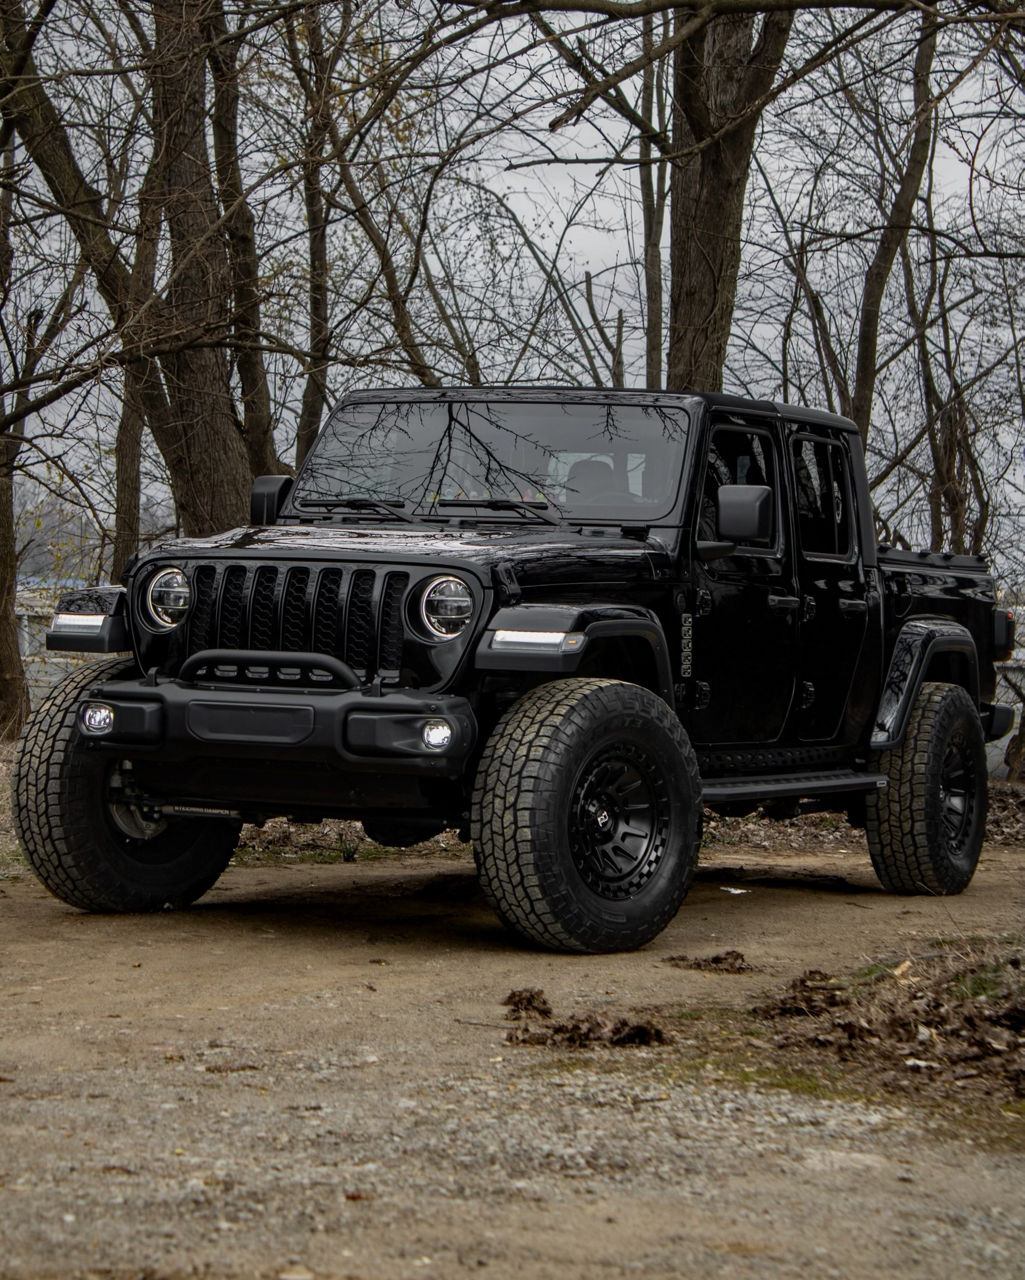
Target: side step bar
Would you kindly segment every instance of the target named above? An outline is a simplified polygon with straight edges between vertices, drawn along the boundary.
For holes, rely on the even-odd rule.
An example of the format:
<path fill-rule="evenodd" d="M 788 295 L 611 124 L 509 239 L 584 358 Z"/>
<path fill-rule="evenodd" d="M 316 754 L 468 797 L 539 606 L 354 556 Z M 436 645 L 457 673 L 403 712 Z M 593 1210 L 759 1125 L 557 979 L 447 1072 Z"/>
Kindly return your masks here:
<path fill-rule="evenodd" d="M 779 797 L 805 797 L 842 792 L 868 791 L 887 787 L 887 779 L 885 774 L 856 772 L 852 770 L 838 770 L 775 775 L 711 777 L 703 780 L 703 799 L 705 803 L 739 800 L 761 800 Z"/>

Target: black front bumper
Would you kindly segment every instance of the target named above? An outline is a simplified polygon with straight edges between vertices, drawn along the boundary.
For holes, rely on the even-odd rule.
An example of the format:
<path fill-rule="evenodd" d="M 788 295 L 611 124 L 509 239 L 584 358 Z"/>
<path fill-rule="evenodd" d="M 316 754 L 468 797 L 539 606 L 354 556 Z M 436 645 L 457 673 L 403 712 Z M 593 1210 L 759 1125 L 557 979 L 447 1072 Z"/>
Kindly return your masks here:
<path fill-rule="evenodd" d="M 477 723 L 467 698 L 371 686 L 352 689 L 282 688 L 281 683 L 236 685 L 146 677 L 95 685 L 80 705 L 79 728 L 89 749 L 133 759 L 170 762 L 209 758 L 211 771 L 216 769 L 215 760 L 257 760 L 331 765 L 342 770 L 453 779 L 463 774 L 477 741 Z M 98 703 L 111 709 L 114 721 L 108 732 L 88 732 L 81 723 L 81 706 Z M 445 722 L 451 729 L 451 741 L 443 748 L 426 746 L 422 730 L 429 722 Z"/>

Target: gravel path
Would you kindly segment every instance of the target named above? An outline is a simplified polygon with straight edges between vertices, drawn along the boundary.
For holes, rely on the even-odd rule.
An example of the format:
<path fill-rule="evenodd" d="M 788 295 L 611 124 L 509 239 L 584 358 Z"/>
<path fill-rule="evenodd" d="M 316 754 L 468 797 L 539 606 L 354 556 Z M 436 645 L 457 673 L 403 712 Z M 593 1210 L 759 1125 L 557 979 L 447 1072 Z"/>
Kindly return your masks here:
<path fill-rule="evenodd" d="M 973 889 L 956 900 L 905 900 L 878 893 L 857 849 L 817 853 L 734 849 L 705 868 L 677 921 L 652 946 L 626 957 L 555 957 L 509 945 L 480 899 L 466 860 L 411 858 L 333 866 L 235 868 L 195 911 L 151 917 L 93 917 L 62 907 L 16 867 L 0 881 L 0 1269 L 3 1280 L 170 1280 L 182 1277 L 393 1280 L 484 1273 L 500 1277 L 931 1277 L 962 1274 L 1019 1280 L 1025 1270 L 1025 1118 L 993 1107 L 986 1122 L 920 1101 L 864 1101 L 834 1082 L 826 1092 L 797 1079 L 794 1090 L 744 1085 L 747 1061 L 712 1068 L 715 1016 L 688 1023 L 692 1011 L 751 1005 L 763 991 L 814 965 L 836 973 L 942 936 L 1010 931 L 1025 919 L 1021 849 L 990 849 Z M 657 1008 L 671 1017 L 677 1041 L 669 1048 L 559 1050 L 507 1045 L 504 996 L 523 986 L 543 987 L 558 1015 L 602 1007 L 614 1013 Z M 695 972 L 664 963 L 675 954 L 705 955 L 740 945 L 754 973 Z"/>

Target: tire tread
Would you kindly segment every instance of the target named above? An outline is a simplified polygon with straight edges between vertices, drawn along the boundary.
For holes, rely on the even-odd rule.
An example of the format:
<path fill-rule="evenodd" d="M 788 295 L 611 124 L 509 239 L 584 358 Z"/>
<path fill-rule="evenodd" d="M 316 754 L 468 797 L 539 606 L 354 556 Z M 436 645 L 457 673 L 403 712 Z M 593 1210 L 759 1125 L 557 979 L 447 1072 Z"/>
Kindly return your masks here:
<path fill-rule="evenodd" d="M 584 953 L 611 949 L 600 931 L 566 927 L 573 912 L 571 901 L 544 896 L 534 864 L 536 829 L 532 822 L 533 815 L 547 806 L 555 787 L 552 771 L 545 768 L 543 756 L 563 724 L 585 733 L 592 723 L 582 706 L 596 697 L 605 703 L 609 713 L 628 711 L 648 722 L 654 711 L 677 740 L 689 788 L 695 797 L 701 796 L 697 762 L 678 721 L 668 706 L 645 689 L 616 680 L 575 678 L 551 682 L 529 692 L 503 716 L 486 745 L 473 790 L 471 831 L 478 874 L 485 896 L 504 923 L 523 938 L 552 950 Z M 668 904 L 635 940 L 618 944 L 617 950 L 640 945 L 664 929 L 679 909 L 678 902 Z M 553 830 L 545 833 L 548 840 L 558 838 Z"/>

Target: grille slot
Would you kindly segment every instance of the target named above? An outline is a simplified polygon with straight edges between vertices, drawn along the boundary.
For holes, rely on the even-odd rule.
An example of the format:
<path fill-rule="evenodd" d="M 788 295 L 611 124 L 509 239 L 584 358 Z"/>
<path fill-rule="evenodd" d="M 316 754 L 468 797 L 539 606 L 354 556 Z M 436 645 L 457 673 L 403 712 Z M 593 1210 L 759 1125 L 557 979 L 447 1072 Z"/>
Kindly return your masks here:
<path fill-rule="evenodd" d="M 281 649 L 293 652 L 304 652 L 307 648 L 306 610 L 306 595 L 311 572 L 305 568 L 295 568 L 288 571 L 282 605 L 281 634 Z"/>
<path fill-rule="evenodd" d="M 342 594 L 343 572 L 338 569 L 328 569 L 321 572 L 318 585 L 314 610 L 314 652 L 338 654 L 340 648 L 339 639 L 339 625 L 342 615 Z"/>
<path fill-rule="evenodd" d="M 213 634 L 216 581 L 216 568 L 211 565 L 201 565 L 196 571 L 194 582 L 196 597 L 189 624 L 191 652 L 211 647 L 211 638 Z"/>
<path fill-rule="evenodd" d="M 250 623 L 250 647 L 257 649 L 277 649 L 277 631 L 274 599 L 278 572 L 276 568 L 269 566 L 262 566 L 256 571 L 252 596 Z"/>
<path fill-rule="evenodd" d="M 382 670 L 397 670 L 402 665 L 402 604 L 410 576 L 405 573 L 389 573 L 387 577 L 382 599 L 381 614 L 380 649 L 380 666 Z"/>
<path fill-rule="evenodd" d="M 241 566 L 232 566 L 225 572 L 221 595 L 219 629 L 220 643 L 223 647 L 232 648 L 238 647 L 242 644 L 245 604 L 246 569 Z"/>
<path fill-rule="evenodd" d="M 205 649 L 268 650 L 328 654 L 346 662 L 369 682 L 380 670 L 395 671 L 402 667 L 404 635 L 404 602 L 410 581 L 410 573 L 359 569 L 292 567 L 286 570 L 275 565 L 208 564 L 199 564 L 191 577 L 195 600 L 188 625 L 186 657 Z"/>
<path fill-rule="evenodd" d="M 346 648 L 345 659 L 356 671 L 363 672 L 369 669 L 371 649 L 376 637 L 371 612 L 376 575 L 372 570 L 358 570 L 353 573 L 349 596 L 349 607 L 346 632 Z"/>

